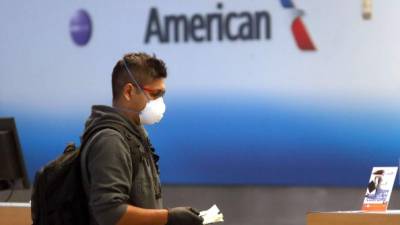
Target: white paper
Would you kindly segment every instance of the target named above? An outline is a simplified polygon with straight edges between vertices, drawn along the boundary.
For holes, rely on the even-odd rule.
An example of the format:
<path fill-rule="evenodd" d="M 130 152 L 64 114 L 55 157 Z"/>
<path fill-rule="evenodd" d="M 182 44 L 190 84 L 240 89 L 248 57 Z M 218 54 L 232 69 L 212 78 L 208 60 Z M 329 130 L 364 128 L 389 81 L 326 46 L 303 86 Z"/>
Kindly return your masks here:
<path fill-rule="evenodd" d="M 30 203 L 25 203 L 9 202 L 0 202 L 0 207 L 18 207 L 25 208 L 25 207 L 27 208 L 31 207 L 31 203 L 29 202 Z"/>
<path fill-rule="evenodd" d="M 223 214 L 221 213 L 220 212 L 219 208 L 214 204 L 210 209 L 206 210 L 200 212 L 200 215 L 203 219 L 203 224 L 209 224 L 214 223 L 221 222 L 225 221 L 223 219 Z"/>

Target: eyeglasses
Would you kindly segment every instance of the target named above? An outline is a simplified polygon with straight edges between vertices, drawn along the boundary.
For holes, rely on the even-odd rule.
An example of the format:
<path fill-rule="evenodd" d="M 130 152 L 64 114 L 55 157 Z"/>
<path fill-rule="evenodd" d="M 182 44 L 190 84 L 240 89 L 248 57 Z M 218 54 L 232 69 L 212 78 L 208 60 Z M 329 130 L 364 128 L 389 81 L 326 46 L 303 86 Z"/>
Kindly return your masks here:
<path fill-rule="evenodd" d="M 145 91 L 150 94 L 150 96 L 154 98 L 155 99 L 160 98 L 158 97 L 162 97 L 164 96 L 166 91 L 162 89 L 161 90 L 159 89 L 152 89 L 144 87 L 141 87 L 143 91 Z"/>

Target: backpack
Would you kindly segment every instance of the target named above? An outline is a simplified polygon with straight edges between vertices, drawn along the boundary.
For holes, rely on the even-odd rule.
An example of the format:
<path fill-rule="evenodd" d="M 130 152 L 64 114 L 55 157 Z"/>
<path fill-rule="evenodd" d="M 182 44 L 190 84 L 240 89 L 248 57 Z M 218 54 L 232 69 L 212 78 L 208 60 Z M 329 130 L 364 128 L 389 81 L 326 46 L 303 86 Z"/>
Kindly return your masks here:
<path fill-rule="evenodd" d="M 36 173 L 31 198 L 31 213 L 33 225 L 89 225 L 89 213 L 88 202 L 82 182 L 80 161 L 82 150 L 85 149 L 85 145 L 93 135 L 103 129 L 109 128 L 120 132 L 127 142 L 131 145 L 132 140 L 138 141 L 138 137 L 129 133 L 127 129 L 118 124 L 110 122 L 106 122 L 97 125 L 85 132 L 82 138 L 82 142 L 79 149 L 72 143 L 67 145 L 62 155 L 47 164 Z M 138 168 L 138 158 L 135 153 L 131 150 L 133 169 L 133 176 L 136 176 Z"/>

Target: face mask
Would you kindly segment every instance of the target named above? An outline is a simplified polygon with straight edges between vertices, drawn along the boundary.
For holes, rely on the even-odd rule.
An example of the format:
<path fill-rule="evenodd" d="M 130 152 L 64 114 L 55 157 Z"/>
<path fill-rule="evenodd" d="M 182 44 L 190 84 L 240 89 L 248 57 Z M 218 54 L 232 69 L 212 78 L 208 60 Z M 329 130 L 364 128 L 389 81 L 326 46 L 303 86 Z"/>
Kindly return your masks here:
<path fill-rule="evenodd" d="M 145 108 L 141 111 L 139 113 L 140 123 L 144 125 L 150 125 L 156 123 L 157 123 L 161 120 L 166 109 L 162 96 L 154 100 L 151 100 L 144 91 L 138 83 L 130 71 L 126 63 L 125 59 L 123 59 L 125 69 L 126 69 L 131 79 L 140 90 L 143 94 L 146 97 L 147 101 Z"/>
<path fill-rule="evenodd" d="M 151 124 L 158 123 L 162 118 L 166 108 L 162 97 L 161 97 L 154 100 L 148 101 L 144 109 L 140 112 L 139 116 L 141 124 L 145 124 L 149 125 Z"/>

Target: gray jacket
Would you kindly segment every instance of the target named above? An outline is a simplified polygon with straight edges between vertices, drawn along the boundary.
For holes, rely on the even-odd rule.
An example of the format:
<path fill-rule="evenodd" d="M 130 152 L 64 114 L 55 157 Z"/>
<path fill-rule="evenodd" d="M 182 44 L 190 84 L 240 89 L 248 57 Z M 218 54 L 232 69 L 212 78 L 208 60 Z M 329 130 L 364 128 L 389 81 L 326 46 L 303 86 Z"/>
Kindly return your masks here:
<path fill-rule="evenodd" d="M 105 121 L 112 122 L 124 127 L 127 133 L 122 134 L 116 130 L 107 128 L 100 131 L 95 134 L 90 138 L 82 152 L 81 161 L 82 182 L 89 201 L 89 210 L 91 214 L 91 225 L 115 225 L 127 209 L 128 204 L 143 208 L 162 208 L 161 188 L 157 163 L 158 157 L 155 153 L 151 145 L 143 127 L 133 124 L 115 109 L 107 106 L 93 106 L 91 115 L 87 121 L 85 126 L 85 130 Z M 132 153 L 141 155 L 140 160 L 134 160 Z M 139 163 L 138 165 L 132 163 L 134 162 Z M 137 172 L 134 175 L 135 168 Z"/>

